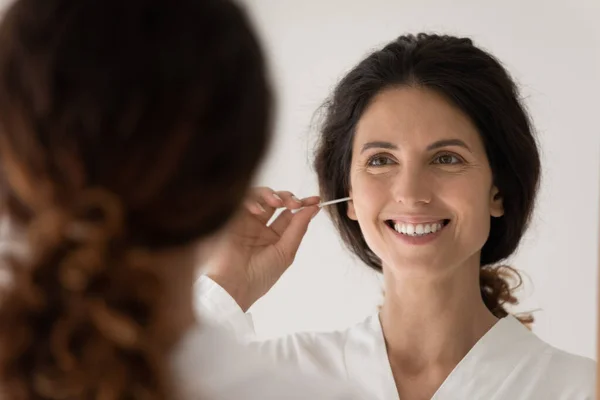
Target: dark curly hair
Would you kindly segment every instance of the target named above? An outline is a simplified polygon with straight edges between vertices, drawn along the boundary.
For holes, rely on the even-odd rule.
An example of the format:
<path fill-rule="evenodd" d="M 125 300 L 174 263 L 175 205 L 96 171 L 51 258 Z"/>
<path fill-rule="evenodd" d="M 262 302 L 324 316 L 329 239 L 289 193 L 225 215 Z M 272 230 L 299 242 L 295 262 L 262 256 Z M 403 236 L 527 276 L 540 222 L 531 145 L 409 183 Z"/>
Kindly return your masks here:
<path fill-rule="evenodd" d="M 154 252 L 191 244 L 224 225 L 241 203 L 270 138 L 271 96 L 262 51 L 246 14 L 230 0 L 27 0 L 16 0 L 4 15 L 0 28 L 0 188 L 1 204 L 27 248 L 26 254 L 5 257 L 0 273 L 8 273 L 11 283 L 0 288 L 0 397 L 14 399 L 163 399 L 172 397 L 168 373 L 167 322 L 159 318 L 158 301 L 165 293 L 162 269 L 177 275 L 176 265 L 159 265 Z"/>
<path fill-rule="evenodd" d="M 491 168 L 495 185 L 503 198 L 504 217 L 491 219 L 490 233 L 481 253 L 480 287 L 484 303 L 494 315 L 501 318 L 507 315 L 504 303 L 518 303 L 512 292 L 521 282 L 521 278 L 514 268 L 498 265 L 515 251 L 528 225 L 534 205 L 540 177 L 540 158 L 530 119 L 520 100 L 516 85 L 498 60 L 490 54 L 475 46 L 469 38 L 423 34 L 402 36 L 371 54 L 345 75 L 335 89 L 332 96 L 324 105 L 324 120 L 316 152 L 314 165 L 317 172 L 321 195 L 326 200 L 348 196 L 350 189 L 350 172 L 353 142 L 357 123 L 374 97 L 387 88 L 397 86 L 417 86 L 438 92 L 460 109 L 473 121 L 481 136 Z M 381 271 L 381 261 L 368 246 L 357 223 L 347 217 L 347 203 L 328 208 L 333 222 L 347 246 L 365 263 L 376 270 Z M 532 322 L 531 316 L 526 316 L 521 321 Z"/>

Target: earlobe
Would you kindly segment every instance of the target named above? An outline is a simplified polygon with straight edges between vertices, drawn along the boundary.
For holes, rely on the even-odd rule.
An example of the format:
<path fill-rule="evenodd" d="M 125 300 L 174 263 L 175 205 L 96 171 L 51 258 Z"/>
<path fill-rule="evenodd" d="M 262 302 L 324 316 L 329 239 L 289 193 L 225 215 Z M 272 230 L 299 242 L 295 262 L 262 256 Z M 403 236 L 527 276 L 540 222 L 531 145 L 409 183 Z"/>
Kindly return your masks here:
<path fill-rule="evenodd" d="M 490 215 L 493 217 L 502 217 L 504 214 L 503 198 L 498 189 L 494 186 L 492 189 L 490 199 Z"/>
<path fill-rule="evenodd" d="M 349 219 L 356 221 L 357 219 L 353 201 L 351 199 L 347 204 L 347 215 Z M 352 197 L 352 193 L 350 190 L 349 196 Z"/>

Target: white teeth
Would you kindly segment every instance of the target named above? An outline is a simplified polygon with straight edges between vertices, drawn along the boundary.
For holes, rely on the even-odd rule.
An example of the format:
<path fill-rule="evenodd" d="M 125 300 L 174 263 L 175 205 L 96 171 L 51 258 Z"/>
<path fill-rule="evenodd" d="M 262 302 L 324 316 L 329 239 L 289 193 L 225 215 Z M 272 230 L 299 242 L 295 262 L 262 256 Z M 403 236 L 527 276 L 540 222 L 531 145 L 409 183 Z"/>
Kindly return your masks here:
<path fill-rule="evenodd" d="M 398 232 L 410 236 L 421 236 L 436 232 L 442 229 L 443 225 L 441 223 L 425 224 L 420 224 L 412 225 L 414 224 L 394 223 L 394 229 Z"/>

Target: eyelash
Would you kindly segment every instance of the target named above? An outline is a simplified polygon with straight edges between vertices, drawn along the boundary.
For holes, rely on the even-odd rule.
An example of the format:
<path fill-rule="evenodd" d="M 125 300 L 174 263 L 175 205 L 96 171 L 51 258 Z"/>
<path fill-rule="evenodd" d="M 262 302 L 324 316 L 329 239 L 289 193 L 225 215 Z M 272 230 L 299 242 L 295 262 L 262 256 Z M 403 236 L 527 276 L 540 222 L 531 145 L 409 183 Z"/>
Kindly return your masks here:
<path fill-rule="evenodd" d="M 433 159 L 433 164 L 442 165 L 457 165 L 464 164 L 464 159 L 456 154 L 450 153 L 444 152 L 446 153 L 440 153 L 436 155 Z M 392 156 L 388 154 L 377 154 L 367 159 L 367 166 L 374 168 L 379 168 L 391 165 L 392 163 L 388 161 L 395 162 Z M 445 163 L 435 162 L 443 157 L 450 157 L 454 158 L 457 162 L 449 163 Z M 382 160 L 386 160 L 385 164 L 379 165 L 374 165 L 372 164 L 374 160 Z"/>
<path fill-rule="evenodd" d="M 464 164 L 464 160 L 459 156 L 455 154 L 451 153 L 439 153 L 434 159 L 434 160 L 438 160 L 442 157 L 451 157 L 457 160 L 453 163 L 436 163 L 434 164 L 445 165 L 455 165 Z"/>
<path fill-rule="evenodd" d="M 367 162 L 367 166 L 370 167 L 377 168 L 387 166 L 391 163 L 387 162 L 383 165 L 372 165 L 373 160 L 381 160 L 383 159 L 387 161 L 393 161 L 391 156 L 387 154 L 376 154 L 368 159 Z"/>

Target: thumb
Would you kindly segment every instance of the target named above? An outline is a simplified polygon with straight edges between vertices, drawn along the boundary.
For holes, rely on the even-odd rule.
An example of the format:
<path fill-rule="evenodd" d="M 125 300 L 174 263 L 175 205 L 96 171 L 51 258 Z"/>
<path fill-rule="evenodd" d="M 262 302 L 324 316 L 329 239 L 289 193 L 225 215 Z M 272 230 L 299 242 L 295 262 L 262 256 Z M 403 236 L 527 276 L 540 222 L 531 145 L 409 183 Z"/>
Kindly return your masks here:
<path fill-rule="evenodd" d="M 288 265 L 292 263 L 295 257 L 301 243 L 306 233 L 311 220 L 317 215 L 320 210 L 319 207 L 311 206 L 313 207 L 307 207 L 294 215 L 288 226 L 283 233 L 278 241 L 275 245 L 277 251 L 281 254 Z"/>

